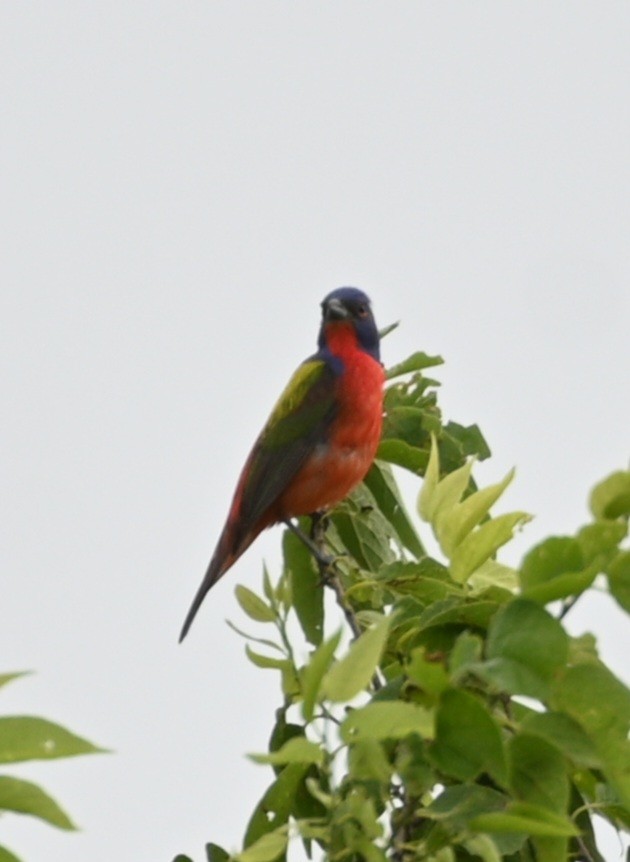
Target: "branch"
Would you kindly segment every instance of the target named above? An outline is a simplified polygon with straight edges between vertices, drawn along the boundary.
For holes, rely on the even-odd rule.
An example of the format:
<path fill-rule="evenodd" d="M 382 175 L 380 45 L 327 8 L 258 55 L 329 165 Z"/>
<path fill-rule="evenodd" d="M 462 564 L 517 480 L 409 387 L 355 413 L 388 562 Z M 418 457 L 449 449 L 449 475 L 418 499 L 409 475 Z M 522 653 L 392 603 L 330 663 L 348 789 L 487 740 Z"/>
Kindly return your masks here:
<path fill-rule="evenodd" d="M 359 638 L 362 632 L 355 613 L 345 594 L 335 559 L 326 552 L 326 536 L 327 518 L 323 513 L 317 512 L 311 516 L 312 520 L 310 535 L 306 535 L 298 525 L 287 518 L 284 523 L 305 545 L 311 552 L 318 566 L 322 584 L 331 588 L 335 595 L 337 603 L 342 611 L 354 638 Z M 371 682 L 374 690 L 380 690 L 384 685 L 376 672 Z"/>

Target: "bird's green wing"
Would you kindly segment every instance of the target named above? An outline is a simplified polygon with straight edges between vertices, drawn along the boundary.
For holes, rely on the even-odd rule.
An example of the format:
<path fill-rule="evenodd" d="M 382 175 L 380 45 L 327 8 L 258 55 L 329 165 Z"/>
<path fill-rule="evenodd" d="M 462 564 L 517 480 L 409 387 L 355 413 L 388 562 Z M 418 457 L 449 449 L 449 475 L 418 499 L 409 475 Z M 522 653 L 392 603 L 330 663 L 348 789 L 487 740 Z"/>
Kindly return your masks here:
<path fill-rule="evenodd" d="M 284 491 L 317 445 L 325 443 L 328 430 L 337 412 L 334 370 L 323 360 L 314 358 L 305 362 L 297 369 L 279 399 L 252 450 L 240 481 L 240 519 L 243 525 L 238 534 L 245 536 Z"/>

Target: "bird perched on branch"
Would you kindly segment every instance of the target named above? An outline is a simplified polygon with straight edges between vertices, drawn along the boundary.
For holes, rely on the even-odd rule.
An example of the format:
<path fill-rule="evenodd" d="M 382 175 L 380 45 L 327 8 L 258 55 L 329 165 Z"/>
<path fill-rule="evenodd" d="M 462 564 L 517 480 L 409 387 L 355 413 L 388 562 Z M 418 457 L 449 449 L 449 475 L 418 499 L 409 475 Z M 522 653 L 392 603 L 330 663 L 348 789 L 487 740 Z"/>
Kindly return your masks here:
<path fill-rule="evenodd" d="M 384 371 L 380 362 L 378 333 L 368 297 L 357 288 L 343 287 L 331 292 L 322 302 L 322 319 L 317 352 L 300 365 L 286 387 L 254 445 L 240 476 L 226 522 L 207 570 L 183 625 L 179 642 L 185 637 L 206 594 L 265 528 L 280 522 L 290 523 L 290 518 L 322 511 L 339 502 L 364 478 L 374 459 L 380 437 L 382 424 Z"/>

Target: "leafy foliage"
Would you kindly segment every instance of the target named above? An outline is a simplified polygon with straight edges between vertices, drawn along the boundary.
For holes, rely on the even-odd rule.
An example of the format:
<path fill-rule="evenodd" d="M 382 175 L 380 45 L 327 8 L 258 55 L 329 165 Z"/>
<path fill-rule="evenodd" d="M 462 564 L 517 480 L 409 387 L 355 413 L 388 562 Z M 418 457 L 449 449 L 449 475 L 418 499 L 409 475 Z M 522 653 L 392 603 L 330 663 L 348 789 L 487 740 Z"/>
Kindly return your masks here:
<path fill-rule="evenodd" d="M 216 862 L 271 862 L 285 857 L 289 840 L 301 839 L 307 855 L 342 862 L 460 862 L 477 859 L 487 862 L 563 862 L 570 859 L 603 862 L 594 839 L 592 816 L 603 816 L 618 830 L 630 827 L 630 693 L 600 661 L 592 637 L 571 638 L 561 619 L 584 592 L 602 580 L 624 611 L 630 607 L 630 551 L 623 549 L 630 511 L 630 473 L 619 471 L 597 485 L 591 496 L 592 521 L 570 536 L 550 537 L 530 550 L 517 570 L 498 562 L 497 553 L 530 518 L 524 511 L 490 515 L 513 476 L 479 490 L 472 477 L 474 462 L 491 454 L 478 428 L 444 421 L 437 403 L 436 382 L 422 373 L 442 360 L 417 353 L 388 372 L 385 428 L 377 460 L 362 486 L 330 514 L 325 537 L 312 535 L 336 560 L 330 569 L 318 562 L 291 531 L 283 534 L 284 569 L 274 585 L 265 570 L 262 596 L 237 586 L 237 599 L 248 617 L 276 634 L 249 640 L 246 653 L 255 666 L 279 672 L 282 697 L 268 751 L 253 758 L 272 767 L 275 776 L 249 821 L 242 851 L 232 857 L 216 844 L 207 844 L 207 858 Z M 396 489 L 391 463 L 424 476 L 418 509 L 433 532 L 441 556 L 430 556 Z M 331 586 L 355 637 L 349 642 L 333 613 L 325 613 L 321 580 Z"/>
<path fill-rule="evenodd" d="M 29 716 L 0 716 L 0 764 L 9 764 L 31 760 L 46 760 L 104 751 L 59 725 L 41 718 Z M 56 801 L 37 785 L 25 780 L 6 775 L 0 775 L 0 814 L 10 812 L 30 815 L 64 830 L 73 830 L 77 828 Z M 16 856 L 4 847 L 0 847 L 0 862 L 21 862 Z M 23 675 L 22 673 L 0 674 L 0 687 Z"/>

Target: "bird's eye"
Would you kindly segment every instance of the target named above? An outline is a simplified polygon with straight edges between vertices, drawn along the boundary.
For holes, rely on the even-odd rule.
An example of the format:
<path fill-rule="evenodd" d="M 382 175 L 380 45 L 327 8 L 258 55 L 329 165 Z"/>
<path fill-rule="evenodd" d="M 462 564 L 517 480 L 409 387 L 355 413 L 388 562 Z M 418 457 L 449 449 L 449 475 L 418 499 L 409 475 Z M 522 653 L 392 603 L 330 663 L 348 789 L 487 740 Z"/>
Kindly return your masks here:
<path fill-rule="evenodd" d="M 366 305 L 364 304 L 359 304 L 356 309 L 357 316 L 362 318 L 366 317 L 368 313 L 368 309 Z"/>

